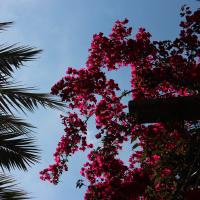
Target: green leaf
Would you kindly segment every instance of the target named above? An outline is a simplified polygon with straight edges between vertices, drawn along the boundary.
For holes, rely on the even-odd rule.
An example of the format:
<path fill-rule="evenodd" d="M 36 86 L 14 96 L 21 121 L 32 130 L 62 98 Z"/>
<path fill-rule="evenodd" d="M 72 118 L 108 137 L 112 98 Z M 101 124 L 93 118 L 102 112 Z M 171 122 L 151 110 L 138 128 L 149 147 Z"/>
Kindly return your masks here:
<path fill-rule="evenodd" d="M 13 22 L 1 22 L 0 25 L 0 30 L 4 30 L 9 27 L 9 26 L 13 24 Z"/>
<path fill-rule="evenodd" d="M 25 122 L 21 119 L 13 116 L 14 115 L 5 115 L 0 113 L 0 125 L 1 123 L 0 129 L 0 133 L 3 134 L 7 134 L 7 132 L 9 133 L 22 135 L 32 133 L 32 131 L 31 129 L 35 127 L 30 124 Z"/>
<path fill-rule="evenodd" d="M 132 150 L 133 150 L 141 145 L 138 144 L 140 143 L 136 143 L 132 146 Z"/>
<path fill-rule="evenodd" d="M 32 60 L 36 58 L 36 54 L 37 55 L 42 51 L 28 46 L 23 46 L 9 45 L 11 46 L 0 45 L 0 76 L 5 75 L 11 77 L 12 77 L 12 73 L 14 72 L 14 69 L 16 69 L 20 68 L 23 64 L 24 62 Z M 8 23 L 3 26 L 0 25 L 0 31 L 2 27 L 3 28 L 4 28 L 9 25 Z"/>
<path fill-rule="evenodd" d="M 33 112 L 39 105 L 46 108 L 46 107 L 63 110 L 64 106 L 65 105 L 61 102 L 57 101 L 53 96 L 53 95 L 46 93 L 33 93 L 33 88 L 24 88 L 11 85 L 1 84 L 0 85 L 0 110 L 5 113 L 8 114 L 8 113 L 13 114 L 12 108 L 13 109 L 17 111 L 21 110 L 23 113 L 26 110 Z"/>
<path fill-rule="evenodd" d="M 76 188 L 79 188 L 80 189 L 84 184 L 82 179 L 79 179 L 76 184 Z"/>
<path fill-rule="evenodd" d="M 30 198 L 27 194 L 27 193 L 20 189 L 16 187 L 17 185 L 14 179 L 10 177 L 5 175 L 5 174 L 0 173 L 0 199 L 3 200 L 15 200 L 30 199 Z"/>
<path fill-rule="evenodd" d="M 36 148 L 34 143 L 35 141 L 32 137 L 22 136 L 24 135 L 19 136 L 18 134 L 14 134 L 7 132 L 7 134 L 4 134 L 0 133 L 0 166 L 2 170 L 6 169 L 10 171 L 12 169 L 18 168 L 19 169 L 26 171 L 28 166 L 31 164 L 38 162 L 39 158 L 38 154 L 39 150 Z"/>

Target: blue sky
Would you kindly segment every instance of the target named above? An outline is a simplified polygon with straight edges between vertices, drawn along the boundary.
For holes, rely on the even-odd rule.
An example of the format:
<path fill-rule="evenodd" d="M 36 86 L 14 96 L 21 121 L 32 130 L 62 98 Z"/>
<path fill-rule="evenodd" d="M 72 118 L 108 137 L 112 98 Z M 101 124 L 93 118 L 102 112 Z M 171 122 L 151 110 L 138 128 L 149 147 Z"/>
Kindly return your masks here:
<path fill-rule="evenodd" d="M 114 23 L 118 19 L 128 18 L 135 34 L 139 26 L 145 27 L 153 36 L 153 39 L 173 39 L 178 32 L 178 25 L 180 20 L 179 11 L 183 4 L 189 4 L 193 9 L 199 7 L 199 2 L 194 0 L 126 0 L 103 0 L 99 1 L 95 0 L 0 0 L 0 21 L 15 21 L 14 26 L 10 28 L 5 32 L 0 35 L 2 43 L 12 44 L 17 43 L 34 46 L 44 50 L 37 60 L 28 63 L 20 70 L 16 72 L 16 80 L 20 81 L 28 86 L 37 86 L 41 92 L 49 92 L 52 85 L 63 76 L 64 76 L 67 66 L 83 67 L 86 61 L 93 33 L 103 32 L 109 34 Z M 74 187 L 77 179 L 82 178 L 79 174 L 81 164 L 85 162 L 85 156 L 81 153 L 76 154 L 69 163 L 69 171 L 62 176 L 61 182 L 58 186 L 54 186 L 49 183 L 40 181 L 38 173 L 42 169 L 47 167 L 53 160 L 52 154 L 54 153 L 57 143 L 63 132 L 59 117 L 60 111 L 46 110 L 41 108 L 33 114 L 29 114 L 27 120 L 37 127 L 35 135 L 39 146 L 42 150 L 42 157 L 40 163 L 31 167 L 27 173 L 22 173 L 17 171 L 13 172 L 23 188 L 27 191 L 37 200 L 79 200 L 83 199 L 84 189 L 79 190 Z M 130 70 L 125 68 L 111 76 L 118 81 L 121 87 L 129 89 Z M 91 121 L 88 128 L 91 141 L 94 131 L 93 124 Z M 127 157 L 126 148 L 123 153 L 123 158 Z"/>

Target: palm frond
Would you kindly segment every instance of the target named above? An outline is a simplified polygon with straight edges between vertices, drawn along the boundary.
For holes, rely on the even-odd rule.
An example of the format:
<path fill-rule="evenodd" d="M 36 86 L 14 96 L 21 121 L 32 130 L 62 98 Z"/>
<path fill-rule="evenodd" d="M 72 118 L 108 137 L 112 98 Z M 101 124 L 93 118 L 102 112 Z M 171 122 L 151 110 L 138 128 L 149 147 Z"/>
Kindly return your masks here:
<path fill-rule="evenodd" d="M 23 65 L 23 62 L 32 60 L 36 58 L 36 54 L 37 55 L 42 51 L 28 46 L 23 46 L 9 45 L 11 46 L 0 45 L 0 76 L 5 75 L 9 76 L 11 77 L 14 70 L 14 68 L 20 68 L 21 65 Z"/>
<path fill-rule="evenodd" d="M 25 122 L 21 119 L 13 116 L 11 115 L 5 115 L 0 113 L 0 134 L 11 134 L 9 133 L 21 135 L 32 133 L 32 131 L 31 129 L 35 127 L 30 124 Z"/>
<path fill-rule="evenodd" d="M 27 193 L 20 189 L 16 187 L 17 185 L 14 179 L 10 177 L 5 175 L 5 174 L 0 173 L 0 199 L 3 200 L 21 200 L 30 199 L 30 198 L 27 194 Z"/>
<path fill-rule="evenodd" d="M 0 22 L 0 30 L 4 30 L 8 27 L 14 23 L 12 22 Z"/>
<path fill-rule="evenodd" d="M 51 95 L 47 93 L 35 93 L 34 88 L 20 86 L 10 81 L 13 72 L 17 69 L 23 66 L 24 62 L 34 60 L 41 50 L 28 46 L 8 45 L 4 45 L 0 45 L 0 167 L 3 171 L 6 170 L 16 169 L 25 170 L 32 164 L 38 162 L 39 158 L 39 151 L 35 145 L 35 141 L 33 137 L 27 134 L 32 132 L 32 125 L 15 116 L 14 111 L 21 111 L 25 113 L 25 111 L 33 111 L 40 106 L 63 110 L 64 106 L 62 102 L 58 101 Z M 15 188 L 14 180 L 0 173 L 0 200 L 14 200 L 29 199 L 25 192 Z M 11 22 L 7 22 L 3 23 L 0 23 L 0 31 L 5 29 L 13 23 Z"/>
<path fill-rule="evenodd" d="M 25 88 L 14 86 L 4 84 L 0 84 L 0 110 L 4 113 L 11 113 L 12 115 L 12 108 L 18 111 L 21 110 L 23 113 L 26 110 L 33 112 L 40 104 L 43 107 L 48 107 L 62 110 L 64 106 L 65 105 L 61 102 L 57 101 L 53 96 L 47 93 L 33 93 L 33 88 Z"/>
<path fill-rule="evenodd" d="M 0 77 L 0 85 L 3 84 L 9 84 L 10 82 L 9 78 L 11 78 L 5 75 L 1 74 Z"/>
<path fill-rule="evenodd" d="M 18 134 L 0 134 L 0 166 L 2 170 L 6 169 L 10 171 L 12 169 L 18 168 L 18 169 L 26 171 L 28 166 L 29 166 L 34 163 L 38 162 L 39 158 L 38 154 L 39 150 L 35 147 L 34 142 L 35 142 L 33 138 L 29 136 L 30 137 L 22 136 L 24 135 L 19 136 Z"/>

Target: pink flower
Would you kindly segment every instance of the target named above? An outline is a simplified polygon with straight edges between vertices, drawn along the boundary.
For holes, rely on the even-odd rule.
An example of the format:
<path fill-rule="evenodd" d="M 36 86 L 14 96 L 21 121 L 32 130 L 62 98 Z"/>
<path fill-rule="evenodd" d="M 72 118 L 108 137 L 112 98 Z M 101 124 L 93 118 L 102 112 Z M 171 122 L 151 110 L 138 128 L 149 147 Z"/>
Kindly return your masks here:
<path fill-rule="evenodd" d="M 168 176 L 172 173 L 171 169 L 167 168 L 166 168 L 162 171 L 161 176 L 165 177 L 163 176 Z"/>
<path fill-rule="evenodd" d="M 160 156 L 155 154 L 155 155 L 152 156 L 155 161 L 156 161 L 160 160 Z"/>

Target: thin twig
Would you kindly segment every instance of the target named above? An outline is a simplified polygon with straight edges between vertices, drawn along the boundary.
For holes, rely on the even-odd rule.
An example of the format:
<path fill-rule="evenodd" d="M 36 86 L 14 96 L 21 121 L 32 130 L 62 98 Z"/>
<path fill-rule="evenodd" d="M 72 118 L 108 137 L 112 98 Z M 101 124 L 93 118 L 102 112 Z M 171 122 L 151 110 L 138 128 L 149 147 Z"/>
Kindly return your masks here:
<path fill-rule="evenodd" d="M 132 92 L 133 92 L 137 89 L 133 89 L 129 91 L 127 91 L 122 93 L 120 97 L 119 95 L 119 99 L 120 99 L 129 94 Z"/>

